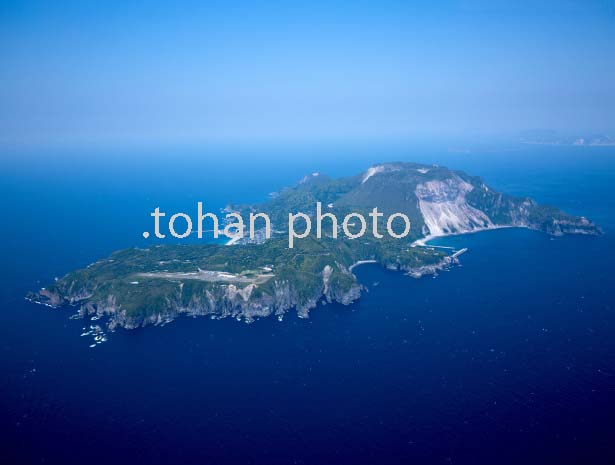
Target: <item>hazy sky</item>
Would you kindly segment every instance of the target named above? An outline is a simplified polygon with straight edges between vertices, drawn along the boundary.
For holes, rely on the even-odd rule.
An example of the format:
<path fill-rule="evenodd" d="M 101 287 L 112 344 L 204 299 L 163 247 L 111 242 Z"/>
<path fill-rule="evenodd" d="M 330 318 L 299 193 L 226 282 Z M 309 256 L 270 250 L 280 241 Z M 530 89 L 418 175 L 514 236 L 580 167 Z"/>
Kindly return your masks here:
<path fill-rule="evenodd" d="M 0 3 L 0 147 L 39 147 L 224 143 L 387 140 L 507 134 L 529 129 L 552 129 L 568 132 L 615 132 L 615 1 L 512 2 L 432 1 L 423 3 L 378 1 L 366 2 L 193 2 L 101 2 L 95 7 L 82 2 L 4 2 Z"/>

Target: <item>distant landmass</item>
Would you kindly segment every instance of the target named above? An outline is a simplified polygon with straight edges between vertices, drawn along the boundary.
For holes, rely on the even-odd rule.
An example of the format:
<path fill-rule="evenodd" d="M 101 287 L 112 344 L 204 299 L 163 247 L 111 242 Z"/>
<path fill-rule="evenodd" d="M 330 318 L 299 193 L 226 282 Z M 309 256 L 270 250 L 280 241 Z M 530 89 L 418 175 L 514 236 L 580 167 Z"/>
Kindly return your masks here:
<path fill-rule="evenodd" d="M 534 145 L 576 146 L 608 146 L 606 147 L 615 146 L 615 138 L 609 135 L 603 134 L 566 135 L 560 135 L 552 131 L 530 131 L 522 138 L 522 143 Z"/>
<path fill-rule="evenodd" d="M 271 195 L 269 201 L 256 205 L 228 205 L 227 210 L 245 215 L 251 212 L 265 212 L 270 216 L 274 233 L 269 240 L 262 233 L 231 245 L 209 244 L 157 245 L 146 249 L 136 248 L 119 251 L 82 269 L 71 272 L 44 288 L 27 296 L 31 301 L 55 307 L 76 306 L 80 317 L 103 318 L 110 331 L 117 327 L 132 328 L 169 322 L 181 315 L 207 315 L 213 318 L 232 317 L 249 322 L 259 317 L 276 316 L 281 319 L 286 312 L 294 308 L 304 318 L 319 303 L 338 302 L 347 305 L 360 297 L 362 288 L 353 272 L 355 265 L 369 262 L 416 277 L 435 273 L 458 262 L 459 251 L 452 253 L 426 246 L 426 241 L 433 237 L 506 227 L 525 227 L 554 235 L 571 234 L 600 234 L 600 229 L 586 218 L 568 215 L 551 206 L 540 205 L 528 198 L 519 198 L 500 193 L 485 184 L 481 178 L 435 165 L 393 162 L 373 166 L 356 176 L 334 179 L 318 173 L 309 174 L 296 185 Z M 323 230 L 329 234 L 321 239 L 312 236 L 296 241 L 294 249 L 288 249 L 285 234 L 289 212 L 303 211 L 313 216 L 317 201 L 341 219 L 350 212 L 368 213 L 375 207 L 385 214 L 404 213 L 411 219 L 411 234 L 403 240 L 386 236 L 379 240 L 368 234 L 359 239 L 333 238 L 330 223 L 323 222 Z"/>

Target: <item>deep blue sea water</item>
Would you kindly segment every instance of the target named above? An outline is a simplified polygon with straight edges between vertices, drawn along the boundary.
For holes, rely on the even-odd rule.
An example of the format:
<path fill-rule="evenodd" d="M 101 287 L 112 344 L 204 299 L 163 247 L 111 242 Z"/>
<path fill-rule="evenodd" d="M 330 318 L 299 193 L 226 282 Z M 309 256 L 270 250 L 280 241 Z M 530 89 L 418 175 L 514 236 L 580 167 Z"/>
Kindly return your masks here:
<path fill-rule="evenodd" d="M 615 463 L 615 150 L 607 148 L 486 148 L 462 154 L 436 149 L 305 150 L 283 153 L 241 151 L 156 153 L 84 153 L 7 154 L 1 163 L 0 204 L 2 208 L 0 306 L 0 435 L 2 463 L 201 463 L 205 464 L 462 463 Z M 190 211 L 200 199 L 216 211 L 228 201 L 253 202 L 315 170 L 335 176 L 355 174 L 375 162 L 394 160 L 430 162 L 468 170 L 504 192 L 527 195 L 597 221 L 605 230 L 604 237 L 550 237 L 536 232 L 508 229 L 440 239 L 437 243 L 468 248 L 461 265 L 434 278 L 414 279 L 367 264 L 355 270 L 369 290 L 357 304 L 320 306 L 306 321 L 289 314 L 281 323 L 271 317 L 248 325 L 235 321 L 182 318 L 166 326 L 111 333 L 108 342 L 90 350 L 90 338 L 80 337 L 83 321 L 69 320 L 70 310 L 52 310 L 26 302 L 23 295 L 72 269 L 84 266 L 119 248 L 147 244 L 140 233 L 151 228 L 149 213 L 156 205 L 169 211 Z"/>

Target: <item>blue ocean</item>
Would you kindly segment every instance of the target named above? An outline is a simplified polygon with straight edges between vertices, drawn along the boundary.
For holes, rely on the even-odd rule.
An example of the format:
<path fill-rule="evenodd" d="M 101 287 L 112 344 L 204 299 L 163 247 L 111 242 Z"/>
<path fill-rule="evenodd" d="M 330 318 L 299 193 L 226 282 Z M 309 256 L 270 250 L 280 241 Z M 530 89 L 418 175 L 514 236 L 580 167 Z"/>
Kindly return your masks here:
<path fill-rule="evenodd" d="M 3 262 L 0 285 L 0 462 L 8 464 L 160 463 L 195 464 L 560 464 L 615 463 L 615 149 L 607 147 L 482 146 L 468 151 L 432 147 L 304 148 L 111 151 L 103 153 L 7 153 L 2 156 L 0 249 Z M 109 333 L 107 342 L 90 349 L 91 338 L 79 336 L 87 322 L 70 318 L 75 309 L 55 310 L 27 302 L 23 296 L 71 270 L 83 267 L 121 248 L 148 245 L 141 232 L 152 229 L 149 213 L 155 208 L 193 213 L 199 200 L 214 212 L 231 202 L 254 202 L 316 170 L 332 176 L 355 175 L 374 163 L 397 160 L 436 163 L 476 174 L 501 192 L 527 196 L 597 222 L 606 233 L 601 237 L 553 237 L 522 229 L 506 229 L 438 239 L 435 244 L 468 249 L 458 266 L 435 277 L 415 279 L 368 264 L 354 270 L 368 290 L 356 304 L 319 306 L 304 320 L 290 312 L 282 322 L 266 318 L 249 325 L 231 319 L 181 318 L 165 326 Z"/>

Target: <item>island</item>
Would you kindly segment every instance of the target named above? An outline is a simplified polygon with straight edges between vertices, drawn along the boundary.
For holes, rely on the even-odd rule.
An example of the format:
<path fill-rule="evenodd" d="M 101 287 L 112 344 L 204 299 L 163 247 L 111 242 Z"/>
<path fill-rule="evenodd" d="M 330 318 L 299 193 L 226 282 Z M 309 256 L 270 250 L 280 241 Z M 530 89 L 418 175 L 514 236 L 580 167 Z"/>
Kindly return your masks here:
<path fill-rule="evenodd" d="M 397 270 L 415 278 L 441 271 L 459 262 L 459 251 L 452 253 L 425 245 L 428 240 L 435 237 L 506 227 L 524 227 L 554 235 L 573 234 L 600 235 L 601 229 L 586 218 L 568 215 L 554 207 L 541 205 L 528 198 L 518 198 L 497 192 L 478 177 L 439 166 L 400 162 L 376 164 L 356 176 L 333 179 L 319 173 L 313 173 L 303 178 L 298 184 L 271 195 L 267 201 L 257 205 L 229 205 L 225 210 L 243 215 L 258 211 L 267 213 L 271 219 L 273 234 L 268 239 L 262 234 L 226 245 L 209 243 L 203 244 L 158 245 L 116 251 L 109 257 L 67 274 L 39 291 L 29 293 L 27 298 L 33 302 L 55 307 L 75 306 L 79 317 L 101 319 L 109 331 L 121 327 L 128 329 L 167 323 L 182 315 L 209 316 L 214 319 L 232 317 L 249 323 L 260 317 L 275 316 L 280 319 L 293 308 L 301 318 L 320 303 L 336 302 L 347 305 L 360 298 L 363 289 L 353 271 L 355 266 L 364 263 L 374 263 L 391 270 Z M 314 206 L 319 202 L 339 218 L 351 212 L 369 213 L 375 206 L 384 214 L 403 213 L 410 219 L 412 227 L 409 235 L 403 239 L 365 235 L 359 239 L 333 238 L 331 228 L 319 239 L 313 234 L 300 240 L 290 249 L 284 236 L 289 212 L 302 211 L 314 215 Z"/>

